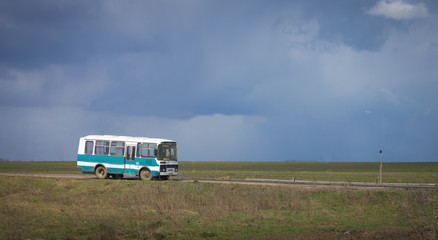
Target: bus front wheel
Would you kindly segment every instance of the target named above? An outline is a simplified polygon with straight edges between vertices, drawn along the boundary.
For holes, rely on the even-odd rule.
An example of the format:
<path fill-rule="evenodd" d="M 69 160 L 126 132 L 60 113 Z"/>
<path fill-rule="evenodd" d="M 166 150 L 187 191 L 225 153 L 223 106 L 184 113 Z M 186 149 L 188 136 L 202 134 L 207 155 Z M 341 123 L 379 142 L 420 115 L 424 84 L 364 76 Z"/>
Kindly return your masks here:
<path fill-rule="evenodd" d="M 100 166 L 97 168 L 96 167 L 95 174 L 96 175 L 98 179 L 106 179 L 107 177 L 107 172 L 105 168 L 106 167 Z"/>
<path fill-rule="evenodd" d="M 141 170 L 139 175 L 141 180 L 151 180 L 153 176 L 152 175 L 151 171 L 148 169 L 143 169 Z"/>

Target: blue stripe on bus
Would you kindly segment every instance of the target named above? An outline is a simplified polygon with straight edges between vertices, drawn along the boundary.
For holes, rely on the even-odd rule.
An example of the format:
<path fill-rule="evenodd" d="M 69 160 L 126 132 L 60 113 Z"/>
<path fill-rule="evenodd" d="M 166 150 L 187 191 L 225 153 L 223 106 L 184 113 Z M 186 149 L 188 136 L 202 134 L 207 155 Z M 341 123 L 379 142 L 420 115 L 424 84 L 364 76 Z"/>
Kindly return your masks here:
<path fill-rule="evenodd" d="M 155 159 L 148 159 L 138 158 L 134 160 L 133 159 L 133 164 L 136 164 L 137 161 L 139 164 L 139 165 L 152 166 L 159 166 L 159 165 Z"/>
<path fill-rule="evenodd" d="M 92 162 L 99 163 L 120 164 L 124 164 L 125 162 L 125 157 L 111 156 L 92 155 L 88 155 L 78 154 L 77 160 L 79 161 Z M 142 165 L 149 166 L 159 166 L 159 165 L 155 159 L 141 158 L 137 158 L 134 160 L 130 160 L 132 165 L 133 164 L 138 164 L 144 166 Z"/>
<path fill-rule="evenodd" d="M 87 172 L 93 172 L 94 171 L 94 167 L 90 166 L 80 166 L 79 170 Z"/>
<path fill-rule="evenodd" d="M 115 174 L 122 174 L 124 173 L 124 169 L 122 168 L 108 168 L 107 171 L 108 173 Z"/>
<path fill-rule="evenodd" d="M 124 169 L 122 168 L 109 168 L 107 169 L 108 173 L 113 174 L 124 174 Z M 94 171 L 94 167 L 90 166 L 80 166 L 79 170 L 86 172 L 92 172 Z M 159 171 L 152 171 L 152 176 L 157 176 L 158 172 Z M 135 174 L 133 175 L 138 175 L 138 171 L 136 170 L 130 170 Z"/>
<path fill-rule="evenodd" d="M 78 156 L 77 160 L 79 161 L 92 162 L 101 163 L 120 164 L 124 164 L 125 159 L 124 157 L 110 156 L 92 155 L 86 155 L 78 154 Z"/>

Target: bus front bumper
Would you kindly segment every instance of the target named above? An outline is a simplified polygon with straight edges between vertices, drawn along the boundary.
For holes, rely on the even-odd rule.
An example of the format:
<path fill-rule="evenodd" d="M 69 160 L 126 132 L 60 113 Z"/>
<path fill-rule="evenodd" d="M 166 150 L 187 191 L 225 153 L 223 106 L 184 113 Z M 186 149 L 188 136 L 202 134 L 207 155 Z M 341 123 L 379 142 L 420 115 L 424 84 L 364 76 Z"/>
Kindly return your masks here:
<path fill-rule="evenodd" d="M 178 165 L 162 165 L 160 166 L 160 170 L 157 174 L 157 175 L 164 176 L 174 176 L 178 175 Z"/>

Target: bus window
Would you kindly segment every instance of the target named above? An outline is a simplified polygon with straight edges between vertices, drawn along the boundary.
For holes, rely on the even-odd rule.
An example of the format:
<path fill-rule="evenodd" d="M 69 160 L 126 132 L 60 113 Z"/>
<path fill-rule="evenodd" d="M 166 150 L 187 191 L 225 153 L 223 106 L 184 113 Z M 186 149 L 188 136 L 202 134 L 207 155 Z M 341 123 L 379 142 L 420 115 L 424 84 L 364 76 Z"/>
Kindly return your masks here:
<path fill-rule="evenodd" d="M 124 156 L 124 153 L 125 143 L 123 142 L 112 141 L 111 144 L 110 151 L 110 155 L 115 156 Z"/>
<path fill-rule="evenodd" d="M 149 156 L 154 157 L 155 159 L 156 155 L 156 152 L 157 144 L 153 143 L 155 144 L 149 144 Z"/>
<path fill-rule="evenodd" d="M 85 154 L 87 154 L 92 155 L 93 153 L 94 142 L 92 141 L 86 141 L 85 150 Z"/>
<path fill-rule="evenodd" d="M 109 141 L 96 141 L 95 154 L 102 155 L 108 155 L 109 151 Z"/>
<path fill-rule="evenodd" d="M 137 156 L 139 157 L 143 157 L 154 158 L 155 156 L 155 154 L 156 144 L 142 143 L 138 143 L 137 146 Z"/>

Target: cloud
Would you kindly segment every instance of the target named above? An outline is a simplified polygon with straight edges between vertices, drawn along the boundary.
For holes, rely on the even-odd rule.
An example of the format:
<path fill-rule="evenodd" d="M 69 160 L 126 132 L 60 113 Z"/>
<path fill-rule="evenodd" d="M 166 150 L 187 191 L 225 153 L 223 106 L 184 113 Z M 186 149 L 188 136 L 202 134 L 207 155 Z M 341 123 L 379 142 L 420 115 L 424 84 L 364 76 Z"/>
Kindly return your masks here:
<path fill-rule="evenodd" d="M 79 66 L 69 65 L 51 65 L 38 69 L 0 68 L 0 105 L 7 106 L 44 106 L 48 107 L 64 105 L 65 106 L 87 106 L 107 92 L 114 83 L 108 76 L 106 68 L 95 64 L 93 65 L 83 65 Z"/>
<path fill-rule="evenodd" d="M 43 107 L 0 107 L 0 111 L 9 113 L 0 117 L 0 124 L 2 131 L 0 138 L 0 157 L 15 160 L 44 160 L 48 161 L 63 160 L 75 161 L 78 141 L 80 137 L 91 134 L 105 134 L 152 137 L 171 139 L 178 141 L 179 159 L 185 161 L 219 161 L 263 160 L 263 152 L 253 152 L 254 147 L 264 143 L 265 139 L 260 133 L 260 127 L 266 123 L 264 117 L 236 115 L 229 116 L 220 114 L 208 115 L 200 115 L 187 119 L 178 119 L 125 115 L 115 113 L 87 111 L 76 107 L 60 106 L 47 108 Z"/>
<path fill-rule="evenodd" d="M 393 147 L 421 145 L 426 160 L 436 157 L 435 139 L 437 135 L 437 75 L 438 37 L 436 18 L 424 4 L 405 1 L 345 1 L 341 4 L 323 3 L 312 1 L 262 1 L 247 5 L 247 1 L 239 2 L 184 1 L 178 6 L 170 2 L 120 2 L 116 1 L 78 2 L 69 7 L 50 8 L 52 1 L 39 5 L 38 12 L 21 4 L 0 4 L 0 18 L 8 20 L 0 28 L 5 33 L 0 42 L 0 108 L 3 117 L 0 121 L 0 156 L 12 159 L 74 159 L 79 137 L 89 134 L 111 134 L 161 137 L 178 140 L 181 160 L 320 160 L 371 161 L 368 153 L 381 148 L 380 144 Z M 393 19 L 411 19 L 432 16 L 406 24 L 368 15 L 384 16 Z M 415 153 L 403 147 L 399 153 L 403 161 Z"/>
<path fill-rule="evenodd" d="M 187 119 L 176 119 L 149 117 L 138 117 L 110 116 L 117 122 L 127 122 L 119 130 L 125 134 L 166 138 L 178 141 L 180 155 L 180 159 L 186 161 L 228 161 L 232 160 L 236 161 L 249 160 L 263 160 L 264 152 L 256 152 L 252 150 L 265 141 L 261 133 L 261 128 L 267 120 L 263 117 L 254 116 L 232 115 L 214 114 L 212 115 L 200 115 Z"/>
<path fill-rule="evenodd" d="M 422 3 L 416 4 L 412 4 L 406 3 L 401 0 L 380 0 L 377 5 L 365 12 L 372 15 L 383 16 L 387 18 L 398 20 L 407 20 L 419 18 L 423 18 L 428 17 L 429 13 L 427 7 Z"/>
<path fill-rule="evenodd" d="M 398 96 L 391 91 L 387 89 L 383 88 L 379 89 L 379 90 L 382 94 L 386 100 L 387 101 L 391 103 L 396 105 L 400 104 L 401 101 L 399 96 Z"/>

